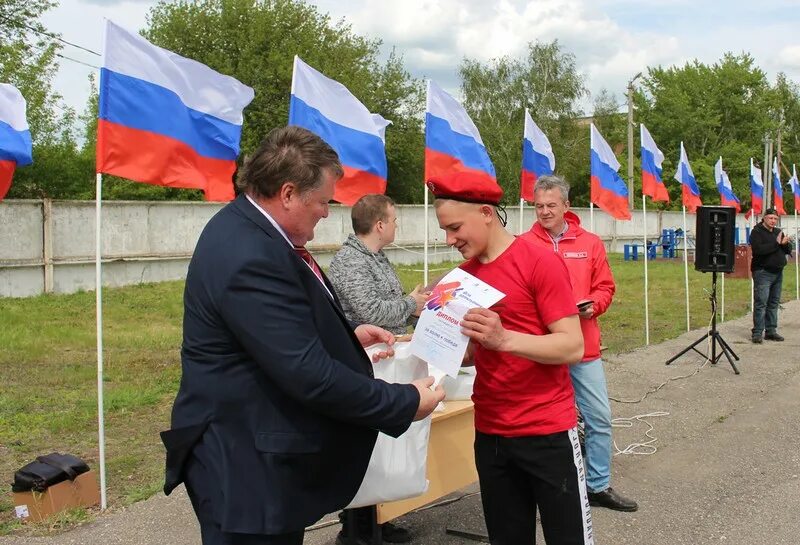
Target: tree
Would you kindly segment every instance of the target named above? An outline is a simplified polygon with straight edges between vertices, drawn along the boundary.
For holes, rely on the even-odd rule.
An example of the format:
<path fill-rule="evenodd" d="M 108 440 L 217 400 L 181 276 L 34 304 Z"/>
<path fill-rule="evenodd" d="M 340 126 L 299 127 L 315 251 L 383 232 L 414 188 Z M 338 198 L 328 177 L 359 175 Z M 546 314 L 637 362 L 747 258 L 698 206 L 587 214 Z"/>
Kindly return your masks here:
<path fill-rule="evenodd" d="M 765 134 L 773 134 L 777 125 L 775 92 L 770 86 L 764 73 L 749 54 L 734 55 L 727 52 L 719 62 L 709 66 L 696 60 L 681 67 L 649 68 L 641 87 L 634 96 L 638 121 L 645 123 L 665 155 L 664 176 L 672 201 L 672 208 L 680 207 L 680 188 L 676 182 L 669 182 L 677 166 L 680 144 L 684 143 L 705 203 L 711 204 L 719 202 L 712 169 L 721 154 L 736 194 L 747 209 L 749 198 L 749 159 L 763 157 L 763 141 Z"/>
<path fill-rule="evenodd" d="M 495 167 L 498 179 L 505 192 L 504 202 L 516 202 L 519 196 L 521 149 L 525 107 L 529 109 L 535 121 L 549 137 L 556 156 L 556 169 L 574 182 L 580 170 L 575 152 L 582 139 L 586 140 L 586 152 L 581 159 L 588 162 L 588 136 L 582 137 L 574 119 L 580 115 L 576 103 L 586 94 L 582 78 L 576 68 L 574 56 L 564 51 L 556 40 L 549 43 L 529 42 L 525 56 L 518 58 L 506 56 L 485 63 L 472 59 L 464 59 L 459 68 L 465 107 L 478 128 Z"/>
<path fill-rule="evenodd" d="M 52 90 L 52 80 L 58 67 L 59 44 L 40 22 L 41 15 L 56 4 L 50 0 L 0 0 L 0 81 L 9 82 L 18 88 L 27 102 L 27 118 L 33 143 L 33 164 L 17 171 L 8 196 L 12 198 L 37 198 L 44 197 L 67 198 L 82 190 L 82 186 L 91 183 L 91 171 L 80 160 L 75 131 L 77 124 L 75 112 L 63 106 L 60 95 Z"/>
<path fill-rule="evenodd" d="M 384 64 L 379 61 L 379 42 L 356 35 L 345 21 L 334 22 L 312 5 L 296 0 L 207 0 L 200 2 L 181 0 L 174 2 L 163 0 L 151 9 L 143 35 L 158 45 L 201 62 L 254 88 L 255 98 L 245 111 L 242 138 L 243 156 L 255 149 L 270 129 L 287 124 L 293 61 L 295 53 L 315 68 L 346 86 L 371 110 L 394 122 L 387 132 L 387 152 L 389 167 L 389 192 L 401 201 L 422 196 L 422 140 L 421 131 L 422 91 L 420 83 L 413 80 L 403 66 L 402 58 L 393 53 Z"/>

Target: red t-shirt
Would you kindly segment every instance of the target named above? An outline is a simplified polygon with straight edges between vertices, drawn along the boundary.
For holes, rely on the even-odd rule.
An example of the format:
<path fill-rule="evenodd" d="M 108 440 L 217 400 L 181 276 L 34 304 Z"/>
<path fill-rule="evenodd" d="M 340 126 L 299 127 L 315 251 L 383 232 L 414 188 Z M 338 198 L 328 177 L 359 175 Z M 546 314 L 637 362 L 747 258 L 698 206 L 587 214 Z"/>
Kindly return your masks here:
<path fill-rule="evenodd" d="M 475 427 L 482 433 L 511 437 L 552 434 L 570 429 L 577 424 L 573 389 L 567 365 L 543 364 L 508 353 L 487 350 L 476 342 L 474 357 L 477 373 L 472 399 L 475 405 Z M 474 257 L 460 267 L 503 293 L 505 297 L 490 309 L 499 314 L 504 327 L 509 330 L 528 334 L 541 335 L 549 333 L 546 325 L 577 313 L 567 269 L 562 260 L 549 249 L 540 248 L 518 237 L 508 249 L 492 262 L 483 264 Z"/>

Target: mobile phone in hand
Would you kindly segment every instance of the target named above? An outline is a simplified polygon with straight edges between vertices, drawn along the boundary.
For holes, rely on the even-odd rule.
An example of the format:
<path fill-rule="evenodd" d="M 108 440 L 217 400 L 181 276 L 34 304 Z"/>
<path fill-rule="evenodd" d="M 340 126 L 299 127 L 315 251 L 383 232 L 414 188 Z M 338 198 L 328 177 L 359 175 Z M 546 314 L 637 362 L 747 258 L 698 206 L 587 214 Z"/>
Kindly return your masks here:
<path fill-rule="evenodd" d="M 579 311 L 583 311 L 593 304 L 593 300 L 585 300 L 580 302 L 576 305 Z"/>

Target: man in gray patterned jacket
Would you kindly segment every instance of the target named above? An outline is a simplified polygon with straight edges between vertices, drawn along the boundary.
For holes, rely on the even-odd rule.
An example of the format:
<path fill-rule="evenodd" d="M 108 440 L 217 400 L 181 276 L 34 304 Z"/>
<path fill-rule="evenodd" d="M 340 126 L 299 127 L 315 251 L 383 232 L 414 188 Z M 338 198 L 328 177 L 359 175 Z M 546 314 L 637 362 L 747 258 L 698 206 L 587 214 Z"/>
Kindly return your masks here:
<path fill-rule="evenodd" d="M 419 316 L 428 294 L 419 285 L 408 295 L 404 295 L 401 283 L 382 249 L 395 240 L 397 214 L 393 200 L 385 195 L 371 194 L 363 197 L 356 202 L 351 211 L 352 226 L 355 234 L 351 234 L 334 257 L 328 271 L 328 275 L 348 319 L 355 323 L 376 325 L 396 334 L 405 334 L 413 316 Z M 370 543 L 371 508 L 354 509 L 353 516 L 349 518 L 343 513 L 340 517 L 343 527 L 336 541 L 336 545 L 360 545 Z M 407 530 L 386 522 L 381 527 L 383 540 L 390 543 L 405 543 L 412 539 Z M 358 537 L 354 540 L 347 537 L 350 533 L 348 525 L 353 519 L 356 523 L 356 533 Z"/>
<path fill-rule="evenodd" d="M 427 296 L 419 285 L 408 295 L 404 295 L 400 281 L 382 249 L 394 241 L 396 229 L 396 210 L 392 199 L 384 195 L 374 194 L 364 196 L 356 202 L 351 211 L 352 224 L 355 234 L 351 234 L 332 260 L 328 274 L 348 319 L 359 324 L 373 324 L 384 328 L 396 334 L 404 334 L 412 316 L 419 316 Z"/>

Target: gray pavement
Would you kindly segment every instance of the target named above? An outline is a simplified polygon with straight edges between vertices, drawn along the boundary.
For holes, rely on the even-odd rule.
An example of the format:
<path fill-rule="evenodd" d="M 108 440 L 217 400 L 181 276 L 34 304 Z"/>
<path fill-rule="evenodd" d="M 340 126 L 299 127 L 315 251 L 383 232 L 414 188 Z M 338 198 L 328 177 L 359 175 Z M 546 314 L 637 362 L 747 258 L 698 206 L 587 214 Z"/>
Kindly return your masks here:
<path fill-rule="evenodd" d="M 785 303 L 779 319 L 786 342 L 752 345 L 749 340 L 750 316 L 720 325 L 721 333 L 739 355 L 741 375 L 736 377 L 724 358 L 717 366 L 705 365 L 700 372 L 688 378 L 672 381 L 640 403 L 611 403 L 615 417 L 628 417 L 660 411 L 670 412 L 668 416 L 648 418 L 658 451 L 650 455 L 620 455 L 615 457 L 612 486 L 639 501 L 641 507 L 637 513 L 617 513 L 602 509 L 592 510 L 597 544 L 693 545 L 716 544 L 747 545 L 796 545 L 800 543 L 800 344 L 800 302 Z M 142 545 L 159 544 L 184 545 L 200 543 L 197 525 L 183 489 L 169 498 L 160 495 L 122 510 L 116 510 L 69 532 L 53 537 L 0 537 L 0 545 Z M 620 399 L 636 399 L 669 378 L 692 373 L 704 362 L 694 351 L 667 368 L 663 362 L 702 335 L 700 329 L 661 344 L 618 355 L 606 354 L 610 396 Z M 464 539 L 444 534 L 447 527 L 482 531 L 483 523 L 479 495 L 469 495 L 458 501 L 407 515 L 399 521 L 415 533 L 419 545 L 451 545 L 472 543 Z M 615 428 L 615 442 L 621 450 L 631 443 L 647 441 L 648 425 L 637 420 L 631 428 Z M 335 525 L 306 533 L 306 545 L 331 545 L 339 528 Z M 477 492 L 475 484 L 459 495 Z"/>

